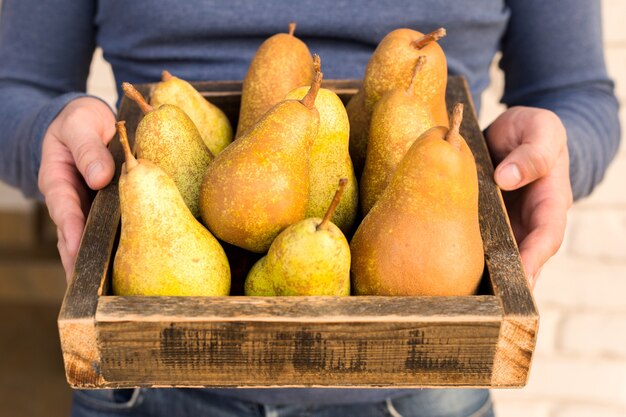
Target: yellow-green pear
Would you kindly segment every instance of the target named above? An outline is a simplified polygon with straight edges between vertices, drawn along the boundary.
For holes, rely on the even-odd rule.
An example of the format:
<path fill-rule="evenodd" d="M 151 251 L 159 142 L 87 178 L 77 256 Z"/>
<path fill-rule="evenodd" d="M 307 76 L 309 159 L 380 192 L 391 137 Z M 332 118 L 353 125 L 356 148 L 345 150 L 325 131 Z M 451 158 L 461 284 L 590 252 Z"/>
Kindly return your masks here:
<path fill-rule="evenodd" d="M 474 294 L 483 275 L 484 259 L 483 244 L 479 225 L 477 168 L 472 153 L 459 132 L 462 116 L 462 104 L 456 104 L 450 129 L 443 127 L 431 128 L 415 141 L 399 165 L 390 184 L 362 222 L 351 241 L 352 265 L 351 276 L 354 293 L 360 295 L 378 295 L 411 296 L 417 295 L 458 296 Z"/>
<path fill-rule="evenodd" d="M 146 159 L 151 161 L 162 169 L 171 177 L 178 188 L 185 202 L 194 216 L 199 218 L 199 193 L 204 174 L 213 156 L 204 143 L 194 123 L 185 112 L 175 105 L 164 104 L 157 108 L 152 107 L 130 83 L 123 83 L 123 89 L 127 97 L 136 102 L 143 112 L 144 116 L 138 125 L 135 135 L 135 151 L 139 159 Z"/>
<path fill-rule="evenodd" d="M 200 209 L 203 221 L 219 239 L 256 253 L 266 252 L 277 235 L 288 226 L 305 218 L 309 192 L 309 154 L 319 126 L 319 116 L 314 103 L 323 75 L 318 72 L 309 92 L 303 100 L 286 100 L 279 103 L 264 115 L 262 119 L 215 158 L 208 168 L 202 184 L 200 203 Z"/>
<path fill-rule="evenodd" d="M 286 94 L 295 88 L 311 84 L 314 74 L 312 58 L 308 48 L 304 42 L 294 36 L 295 23 L 289 23 L 289 33 L 280 33 L 272 36 L 263 42 L 255 54 L 243 82 L 239 119 L 236 136 L 241 137 L 260 120 L 263 115 L 275 105 L 283 100 Z"/>
<path fill-rule="evenodd" d="M 407 89 L 399 88 L 391 90 L 384 94 L 374 107 L 371 120 L 365 166 L 361 177 L 360 186 L 361 209 L 364 216 L 366 215 L 388 185 L 398 165 L 415 140 L 423 133 L 435 125 L 435 121 L 428 104 L 424 103 L 421 97 L 414 93 L 415 81 L 419 78 L 421 70 L 426 61 L 426 57 L 421 56 L 416 63 L 413 81 Z"/>
<path fill-rule="evenodd" d="M 230 269 L 225 253 L 216 239 L 194 217 L 187 207 L 174 182 L 163 170 L 148 160 L 135 158 L 130 150 L 123 121 L 116 126 L 125 152 L 126 162 L 123 166 L 119 182 L 119 191 L 121 214 L 121 234 L 113 265 L 112 289 L 115 295 L 172 296 L 224 296 L 230 293 Z"/>
<path fill-rule="evenodd" d="M 335 194 L 337 181 L 342 178 L 348 179 L 343 198 L 330 220 L 346 234 L 350 231 L 357 213 L 358 199 L 358 187 L 348 149 L 349 143 L 349 123 L 345 108 L 340 98 L 330 90 L 321 87 L 316 97 L 315 104 L 320 116 L 320 123 L 317 136 L 311 149 L 310 160 L 310 189 L 306 217 L 323 217 Z M 301 99 L 309 92 L 309 87 L 301 87 L 292 91 L 287 95 L 286 99 Z"/>
<path fill-rule="evenodd" d="M 339 203 L 343 191 L 348 182 L 345 178 L 340 181 L 340 186 L 324 218 L 308 218 L 289 227 L 279 234 L 272 244 L 267 255 L 259 260 L 250 271 L 245 284 L 245 294 L 253 296 L 350 296 L 350 250 L 348 242 L 339 228 L 330 221 L 333 212 Z"/>
<path fill-rule="evenodd" d="M 155 88 L 152 94 L 150 102 L 153 107 L 157 108 L 164 104 L 172 104 L 177 106 L 185 112 L 195 124 L 205 144 L 213 155 L 217 155 L 233 141 L 233 131 L 230 122 L 222 110 L 208 101 L 188 82 L 172 75 L 167 71 L 163 71 L 162 80 Z"/>

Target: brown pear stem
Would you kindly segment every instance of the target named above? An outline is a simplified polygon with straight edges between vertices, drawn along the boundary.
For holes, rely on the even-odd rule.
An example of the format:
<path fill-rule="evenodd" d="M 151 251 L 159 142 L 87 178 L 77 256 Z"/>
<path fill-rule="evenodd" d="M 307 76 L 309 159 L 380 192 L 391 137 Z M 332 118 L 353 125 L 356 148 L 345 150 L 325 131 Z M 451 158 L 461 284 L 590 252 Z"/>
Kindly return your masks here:
<path fill-rule="evenodd" d="M 347 178 L 341 178 L 339 181 L 339 185 L 334 197 L 322 221 L 316 228 L 317 231 L 323 230 L 327 230 L 331 218 L 340 202 L 344 191 L 347 184 L 348 180 Z"/>
<path fill-rule="evenodd" d="M 136 89 L 133 85 L 125 81 L 122 85 L 122 89 L 127 97 L 135 102 L 140 108 L 144 114 L 148 113 L 154 109 Z"/>
<path fill-rule="evenodd" d="M 137 166 L 138 162 L 132 153 L 129 143 L 125 126 L 125 121 L 120 121 L 116 123 L 116 127 L 118 132 L 119 139 L 124 151 L 126 163 L 126 172 L 128 172 Z"/>
<path fill-rule="evenodd" d="M 427 60 L 426 56 L 419 56 L 415 66 L 413 75 L 409 86 L 407 90 L 407 92 L 411 94 L 415 93 L 415 89 L 416 81 L 418 78 L 418 74 L 424 66 Z"/>
<path fill-rule="evenodd" d="M 314 109 L 315 100 L 321 86 L 323 75 L 322 71 L 316 71 L 310 88 L 306 95 L 305 95 L 301 101 L 301 103 L 310 109 Z"/>
<path fill-rule="evenodd" d="M 169 71 L 165 70 L 163 71 L 162 72 L 162 81 L 166 81 L 170 80 L 173 76 L 172 75 Z"/>
<path fill-rule="evenodd" d="M 294 22 L 290 22 L 288 28 L 288 33 L 290 36 L 294 36 L 294 34 L 296 27 L 296 23 Z"/>
<path fill-rule="evenodd" d="M 446 31 L 444 28 L 440 28 L 428 34 L 426 34 L 411 43 L 411 45 L 417 49 L 421 49 L 426 46 L 432 42 L 437 41 L 445 36 L 446 36 Z"/>
<path fill-rule="evenodd" d="M 463 107 L 464 107 L 462 103 L 456 103 L 453 108 L 451 119 L 450 127 L 444 139 L 456 147 L 459 147 L 461 142 L 460 135 L 460 127 L 462 122 L 463 116 Z"/>
<path fill-rule="evenodd" d="M 313 63 L 314 73 L 321 72 L 321 62 L 320 58 L 318 54 L 314 54 L 313 57 Z"/>

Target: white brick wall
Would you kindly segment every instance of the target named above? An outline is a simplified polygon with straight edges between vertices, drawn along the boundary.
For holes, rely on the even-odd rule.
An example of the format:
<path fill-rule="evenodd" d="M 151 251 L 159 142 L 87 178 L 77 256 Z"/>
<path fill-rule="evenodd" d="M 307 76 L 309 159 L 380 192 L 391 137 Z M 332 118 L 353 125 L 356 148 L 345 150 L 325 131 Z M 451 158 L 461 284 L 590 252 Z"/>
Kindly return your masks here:
<path fill-rule="evenodd" d="M 622 139 L 622 143 L 618 156 L 609 169 L 603 182 L 589 198 L 576 203 L 569 216 L 565 241 L 560 251 L 546 266 L 535 289 L 535 296 L 541 317 L 538 341 L 528 386 L 519 390 L 498 390 L 493 393 L 498 417 L 536 416 L 541 417 L 626 417 L 626 139 Z M 604 31 L 608 71 L 616 82 L 616 91 L 621 103 L 626 102 L 626 0 L 603 0 Z M 495 75 L 496 83 L 485 100 L 496 100 L 500 79 Z M 622 132 L 626 131 L 626 108 L 621 109 Z M 482 115 L 482 121 L 493 119 L 493 115 Z M 486 104 L 483 109 L 496 109 Z"/>

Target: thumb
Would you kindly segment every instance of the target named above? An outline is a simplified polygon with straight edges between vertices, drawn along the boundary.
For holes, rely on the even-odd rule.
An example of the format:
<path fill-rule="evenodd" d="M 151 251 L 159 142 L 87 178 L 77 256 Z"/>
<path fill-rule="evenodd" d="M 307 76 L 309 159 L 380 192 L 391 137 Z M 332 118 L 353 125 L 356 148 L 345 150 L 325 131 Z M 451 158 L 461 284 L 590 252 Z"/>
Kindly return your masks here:
<path fill-rule="evenodd" d="M 497 167 L 495 173 L 495 181 L 503 190 L 514 190 L 534 181 L 548 174 L 556 161 L 558 154 L 550 150 L 548 146 L 541 146 L 537 143 L 523 143 L 509 154 Z"/>
<path fill-rule="evenodd" d="M 115 167 L 112 156 L 105 144 L 109 142 L 113 135 L 110 129 L 101 132 L 90 124 L 80 124 L 75 126 L 71 129 L 67 129 L 65 134 L 61 137 L 61 141 L 65 144 L 70 151 L 75 162 L 77 168 L 87 183 L 89 187 L 95 190 L 102 188 L 110 182 L 114 174 Z M 114 119 L 110 124 L 114 132 Z"/>

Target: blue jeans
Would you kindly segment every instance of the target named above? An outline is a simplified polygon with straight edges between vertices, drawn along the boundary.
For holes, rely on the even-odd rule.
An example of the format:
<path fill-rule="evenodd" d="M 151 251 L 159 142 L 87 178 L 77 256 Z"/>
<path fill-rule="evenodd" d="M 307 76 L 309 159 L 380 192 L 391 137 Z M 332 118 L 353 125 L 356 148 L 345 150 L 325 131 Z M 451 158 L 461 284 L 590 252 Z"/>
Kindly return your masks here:
<path fill-rule="evenodd" d="M 142 389 L 75 391 L 71 417 L 116 417 L 121 416 L 154 417 L 202 416 L 217 417 L 345 417 L 349 416 L 368 417 L 495 417 L 488 390 L 470 389 L 434 389 L 416 390 L 413 394 L 390 398 L 382 402 L 333 405 L 307 406 L 294 404 L 286 405 L 266 405 L 209 393 L 198 389 Z"/>

